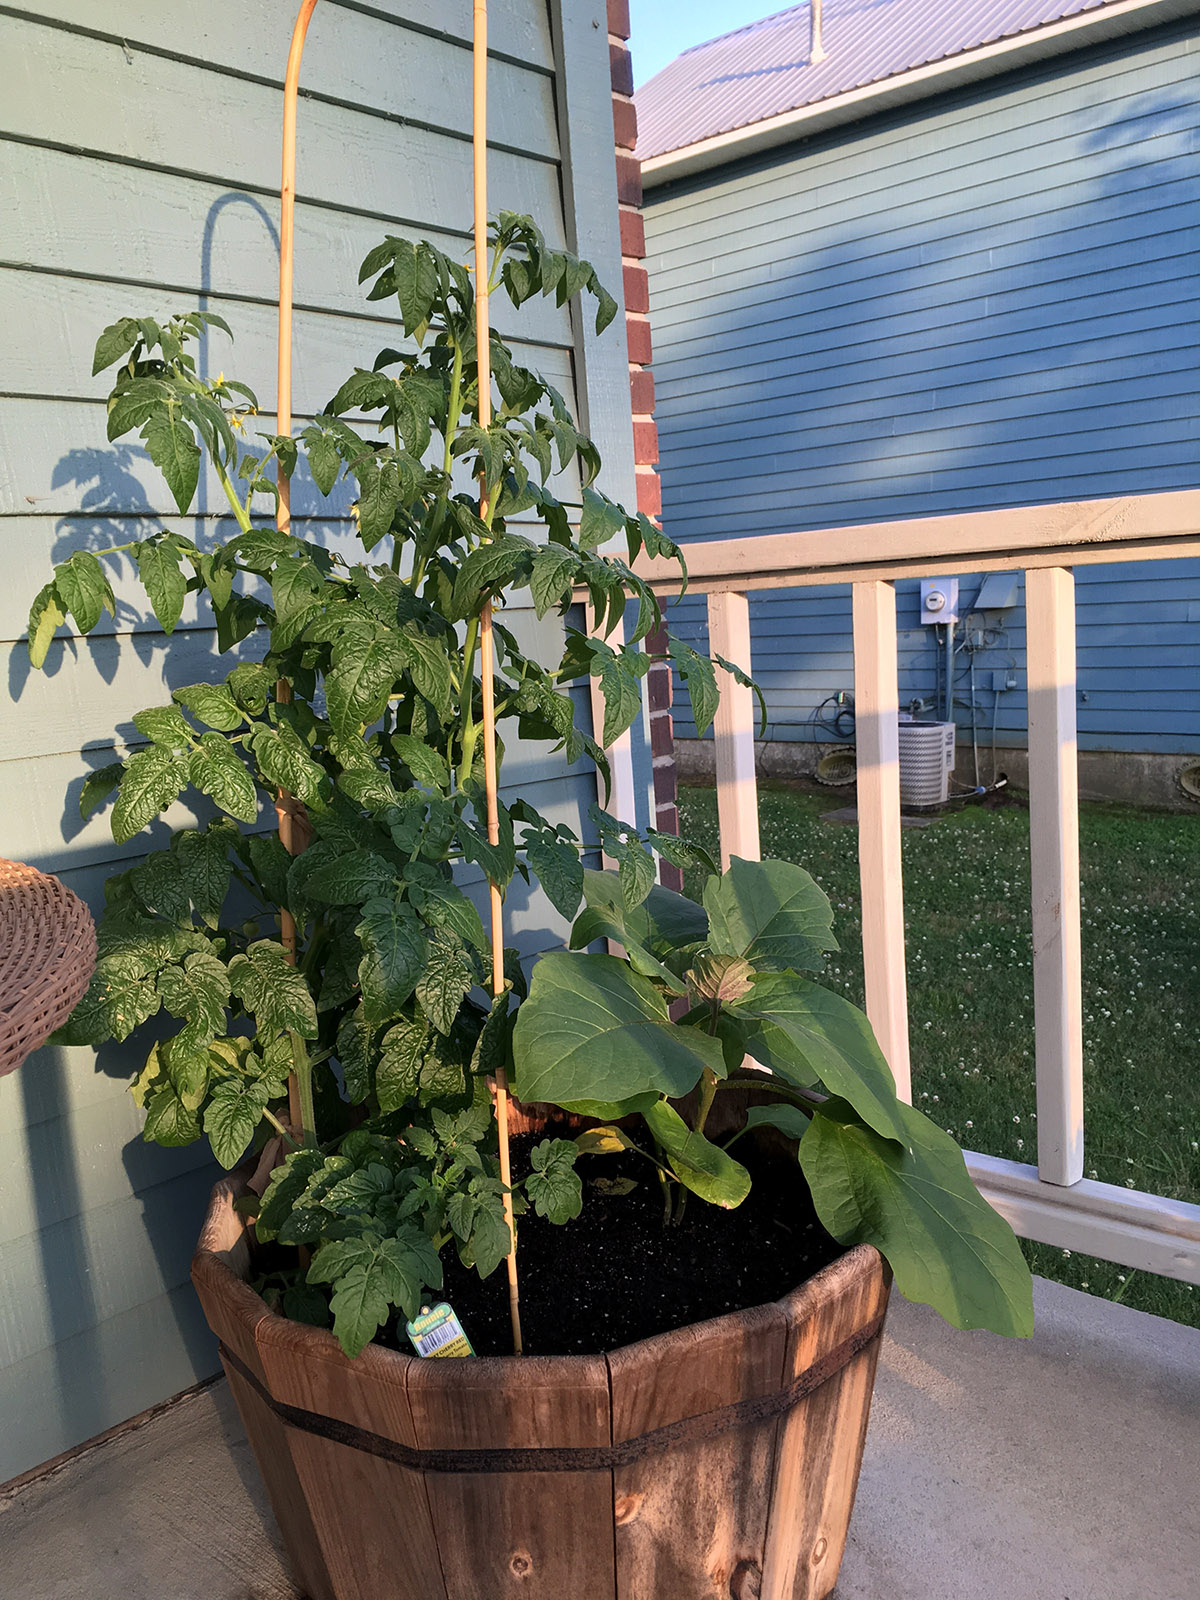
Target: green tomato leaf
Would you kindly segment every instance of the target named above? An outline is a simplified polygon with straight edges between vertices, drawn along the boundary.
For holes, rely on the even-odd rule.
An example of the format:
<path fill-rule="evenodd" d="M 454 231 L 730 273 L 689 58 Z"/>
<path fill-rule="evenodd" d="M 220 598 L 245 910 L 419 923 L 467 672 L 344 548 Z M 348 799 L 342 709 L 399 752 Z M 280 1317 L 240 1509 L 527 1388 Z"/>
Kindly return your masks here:
<path fill-rule="evenodd" d="M 303 1149 L 288 1154 L 284 1163 L 276 1168 L 263 1195 L 256 1222 L 256 1234 L 261 1243 L 274 1241 L 280 1227 L 286 1223 L 314 1175 L 324 1167 L 324 1157 L 319 1150 Z"/>
<path fill-rule="evenodd" d="M 881 1137 L 863 1123 L 847 1102 L 833 1098 L 821 1106 L 801 1141 L 799 1157 L 821 1224 L 843 1244 L 866 1242 L 875 1245 L 891 1265 L 898 1289 L 909 1299 L 930 1305 L 956 1328 L 985 1328 L 1002 1335 L 1029 1337 L 1033 1330 L 1031 1275 L 1011 1228 L 981 1196 L 968 1175 L 962 1153 L 952 1139 L 907 1104 L 898 1108 L 904 1128 L 903 1147 Z"/>
<path fill-rule="evenodd" d="M 261 1033 L 283 1030 L 293 1031 L 308 1040 L 317 1036 L 317 1017 L 316 1008 L 305 978 L 288 960 L 283 945 L 271 940 L 260 940 L 250 945 L 245 953 L 235 954 L 229 963 L 228 971 L 232 991 L 255 1018 Z"/>
<path fill-rule="evenodd" d="M 463 999 L 475 984 L 474 972 L 463 946 L 456 936 L 446 930 L 437 929 L 430 943 L 426 967 L 416 984 L 415 993 L 422 1010 L 440 1034 L 449 1035 Z"/>
<path fill-rule="evenodd" d="M 710 659 L 699 654 L 689 645 L 674 635 L 668 635 L 668 652 L 675 667 L 688 689 L 697 736 L 702 737 L 713 723 L 719 699 L 714 666 Z"/>
<path fill-rule="evenodd" d="M 528 863 L 550 902 L 561 915 L 569 920 L 574 917 L 583 895 L 584 870 L 578 846 L 573 842 L 562 840 L 547 832 L 525 833 L 523 841 Z"/>
<path fill-rule="evenodd" d="M 305 880 L 305 894 L 311 898 L 335 905 L 361 905 L 365 902 L 386 895 L 395 889 L 396 868 L 381 856 L 363 848 L 356 848 L 325 862 L 314 870 Z"/>
<path fill-rule="evenodd" d="M 429 952 L 429 944 L 416 913 L 402 901 L 380 897 L 367 902 L 362 908 L 362 920 L 355 931 L 365 949 L 359 968 L 365 1014 L 369 1022 L 380 1023 L 395 1017 L 412 994 L 425 967 Z"/>
<path fill-rule="evenodd" d="M 664 1100 L 659 1100 L 644 1115 L 654 1139 L 665 1152 L 672 1170 L 681 1183 L 707 1201 L 726 1209 L 733 1209 L 744 1200 L 751 1187 L 750 1173 L 720 1147 L 689 1127 L 677 1111 Z"/>
<path fill-rule="evenodd" d="M 55 567 L 55 583 L 58 595 L 75 620 L 80 632 L 85 635 L 95 627 L 105 609 L 115 615 L 115 602 L 110 585 L 96 556 L 88 552 L 75 552 L 66 562 Z"/>
<path fill-rule="evenodd" d="M 137 557 L 139 576 L 149 598 L 156 617 L 166 634 L 171 634 L 179 620 L 187 590 L 187 579 L 181 568 L 181 556 L 175 545 L 162 540 L 147 540 L 137 546 Z"/>
<path fill-rule="evenodd" d="M 526 1193 L 537 1214 L 556 1224 L 563 1224 L 578 1216 L 582 1209 L 582 1183 L 574 1167 L 578 1152 L 574 1141 L 562 1139 L 542 1140 L 530 1153 L 531 1170 L 525 1185 Z"/>
<path fill-rule="evenodd" d="M 403 1019 L 387 1031 L 381 1043 L 380 1056 L 376 1071 L 376 1090 L 381 1111 L 385 1113 L 397 1110 L 417 1097 L 421 1065 L 429 1031 L 426 1023 Z"/>
<path fill-rule="evenodd" d="M 294 729 L 285 724 L 281 729 L 261 728 L 253 737 L 252 750 L 260 771 L 269 786 L 285 789 L 308 806 L 319 803 L 326 776 L 323 768 L 315 761 Z"/>
<path fill-rule="evenodd" d="M 85 820 L 105 803 L 112 792 L 118 787 L 125 769 L 123 763 L 115 762 L 88 773 L 81 790 L 79 804 L 80 816 Z"/>
<path fill-rule="evenodd" d="M 92 375 L 97 375 L 134 349 L 141 337 L 141 328 L 137 319 L 126 317 L 105 328 L 99 337 L 95 348 Z"/>
<path fill-rule="evenodd" d="M 565 1107 L 599 1104 L 607 1106 L 649 1093 L 680 1097 L 693 1088 L 706 1067 L 724 1075 L 721 1043 L 694 1029 L 671 1023 L 665 1003 L 650 983 L 613 956 L 558 953 L 545 954 L 535 967 L 529 998 L 519 1007 L 513 1038 L 517 1094 L 525 1101 L 547 1101 Z"/>
<path fill-rule="evenodd" d="M 190 747 L 192 740 L 191 731 L 181 713 L 175 705 L 152 708 L 134 714 L 132 719 L 135 727 L 148 739 L 169 749 L 186 752 Z"/>
<path fill-rule="evenodd" d="M 51 642 L 59 626 L 66 621 L 67 607 L 55 584 L 51 582 L 42 588 L 32 603 L 28 624 L 28 653 L 31 665 L 37 670 L 43 666 Z"/>
<path fill-rule="evenodd" d="M 825 952 L 839 949 L 832 933 L 832 910 L 827 897 L 805 870 L 791 863 L 776 860 L 748 861 L 734 856 L 726 873 L 709 879 L 704 889 L 704 906 L 709 918 L 709 943 L 714 953 L 742 957 L 757 968 L 822 970 Z"/>
<path fill-rule="evenodd" d="M 190 427 L 177 415 L 174 405 L 169 402 L 149 416 L 142 430 L 142 436 L 151 459 L 162 473 L 181 515 L 187 514 L 197 486 L 201 455 Z"/>
<path fill-rule="evenodd" d="M 189 1110 L 170 1086 L 156 1091 L 149 1100 L 143 1140 L 168 1147 L 184 1146 L 195 1142 L 201 1135 L 200 1123 L 194 1111 Z"/>
<path fill-rule="evenodd" d="M 117 843 L 126 843 L 177 799 L 185 780 L 185 765 L 170 751 L 156 745 L 134 754 L 126 764 L 111 822 L 112 834 Z"/>
<path fill-rule="evenodd" d="M 227 814 L 245 822 L 253 822 L 258 814 L 258 794 L 252 777 L 238 753 L 220 733 L 210 732 L 203 735 L 188 761 L 188 773 L 192 784 L 211 798 Z"/>
<path fill-rule="evenodd" d="M 182 705 L 200 722 L 209 728 L 224 732 L 230 732 L 242 725 L 246 719 L 229 691 L 224 685 L 200 683 L 172 691 L 172 699 Z"/>
<path fill-rule="evenodd" d="M 203 1118 L 203 1126 L 217 1161 L 228 1170 L 237 1164 L 253 1137 L 268 1099 L 267 1088 L 261 1083 L 244 1079 L 227 1079 L 217 1084 L 210 1097 Z"/>

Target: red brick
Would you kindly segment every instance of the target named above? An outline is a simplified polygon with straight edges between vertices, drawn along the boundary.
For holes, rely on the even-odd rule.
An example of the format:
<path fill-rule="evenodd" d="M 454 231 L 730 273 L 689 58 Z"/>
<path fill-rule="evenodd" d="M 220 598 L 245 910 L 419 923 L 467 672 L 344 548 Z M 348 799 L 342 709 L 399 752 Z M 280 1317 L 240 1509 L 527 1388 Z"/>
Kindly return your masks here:
<path fill-rule="evenodd" d="M 631 151 L 635 146 L 637 141 L 637 116 L 633 102 L 621 96 L 613 95 L 613 113 L 615 144 Z"/>
<path fill-rule="evenodd" d="M 658 438 L 656 425 L 652 418 L 634 418 L 634 440 L 635 462 L 637 466 L 652 466 L 659 461 Z"/>
<path fill-rule="evenodd" d="M 641 169 L 641 163 L 635 156 L 618 151 L 616 155 L 616 165 L 618 192 L 618 201 L 636 207 L 641 206 L 643 195 Z"/>
<path fill-rule="evenodd" d="M 623 278 L 625 299 L 627 312 L 647 314 L 649 310 L 648 270 L 643 266 L 634 264 L 623 266 Z"/>
<path fill-rule="evenodd" d="M 625 45 L 610 42 L 610 67 L 612 88 L 616 93 L 632 96 L 634 90 L 630 52 Z"/>
<path fill-rule="evenodd" d="M 652 372 L 642 367 L 631 367 L 630 374 L 631 402 L 634 415 L 650 416 L 653 412 L 655 402 L 654 393 L 654 380 Z"/>
<path fill-rule="evenodd" d="M 672 755 L 674 750 L 673 727 L 673 719 L 670 712 L 661 712 L 650 716 L 651 749 L 653 756 L 663 756 Z"/>
<path fill-rule="evenodd" d="M 672 681 L 670 669 L 665 666 L 656 666 L 651 668 L 648 674 L 648 695 L 651 712 L 669 710 L 672 703 Z"/>
<path fill-rule="evenodd" d="M 619 212 L 621 248 L 623 256 L 641 260 L 646 255 L 644 221 L 641 212 L 621 206 Z"/>
<path fill-rule="evenodd" d="M 622 39 L 628 39 L 631 33 L 630 12 L 628 0 L 607 0 L 607 8 L 608 30 L 610 34 Z"/>
<path fill-rule="evenodd" d="M 639 511 L 651 517 L 660 517 L 662 509 L 661 482 L 657 474 L 650 468 L 643 469 L 639 468 L 636 472 L 637 496 L 637 506 Z"/>
<path fill-rule="evenodd" d="M 684 875 L 680 868 L 660 858 L 659 877 L 661 885 L 678 893 L 682 893 L 684 886 Z M 680 1015 L 685 1014 L 687 1007 L 687 1002 L 685 998 L 680 1008 Z M 661 831 L 678 831 L 663 828 L 660 820 L 659 826 Z"/>
<path fill-rule="evenodd" d="M 677 795 L 676 767 L 673 761 L 668 764 L 653 767 L 656 808 L 661 805 L 674 805 Z"/>
<path fill-rule="evenodd" d="M 659 628 L 649 635 L 645 642 L 646 651 L 653 656 L 666 654 L 668 642 L 668 631 L 666 625 L 662 624 Z"/>
<path fill-rule="evenodd" d="M 656 807 L 657 817 L 656 826 L 659 831 L 679 835 L 679 818 L 677 806 L 673 804 Z"/>
<path fill-rule="evenodd" d="M 634 317 L 627 317 L 627 339 L 630 364 L 648 365 L 652 359 L 652 343 L 649 322 L 645 319 Z"/>

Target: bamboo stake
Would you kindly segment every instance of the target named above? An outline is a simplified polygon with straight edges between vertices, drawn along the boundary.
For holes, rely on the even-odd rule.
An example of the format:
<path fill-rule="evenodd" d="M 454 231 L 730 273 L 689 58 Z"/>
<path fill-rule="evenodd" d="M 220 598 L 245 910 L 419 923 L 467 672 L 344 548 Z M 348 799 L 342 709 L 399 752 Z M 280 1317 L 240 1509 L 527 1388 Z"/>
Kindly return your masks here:
<path fill-rule="evenodd" d="M 475 296 L 479 426 L 486 428 L 491 422 L 491 394 L 488 243 L 487 160 L 487 0 L 474 0 L 473 65 L 473 133 Z M 498 785 L 494 698 L 494 649 L 491 601 L 483 607 L 480 630 L 480 665 L 482 685 L 482 721 L 488 837 L 493 846 L 499 844 Z M 514 1355 L 522 1355 L 523 1345 L 520 1317 L 508 1119 L 509 1099 L 506 1070 L 502 1062 L 496 1069 L 495 1111 L 498 1128 L 501 1181 L 505 1184 L 504 1211 L 510 1239 L 507 1269 Z M 489 882 L 493 995 L 500 996 L 505 989 L 502 892 L 494 882 Z M 485 522 L 488 514 L 486 483 L 481 481 L 480 516 Z"/>
<path fill-rule="evenodd" d="M 302 0 L 292 33 L 285 78 L 282 135 L 280 253 L 280 279 L 278 321 L 277 434 L 289 437 L 292 424 L 292 353 L 296 139 L 298 82 L 307 30 L 318 0 Z M 299 854 L 307 841 L 307 822 L 295 797 L 281 787 L 275 796 L 279 838 L 291 856 Z M 277 474 L 276 528 L 286 534 L 290 529 L 290 481 L 280 470 Z M 280 935 L 288 960 L 295 965 L 297 937 L 294 918 L 286 907 L 280 907 Z M 289 1075 L 289 1120 L 294 1128 L 302 1125 L 299 1086 L 295 1072 Z M 281 678 L 276 683 L 276 701 L 285 704 L 291 700 L 291 683 Z"/>

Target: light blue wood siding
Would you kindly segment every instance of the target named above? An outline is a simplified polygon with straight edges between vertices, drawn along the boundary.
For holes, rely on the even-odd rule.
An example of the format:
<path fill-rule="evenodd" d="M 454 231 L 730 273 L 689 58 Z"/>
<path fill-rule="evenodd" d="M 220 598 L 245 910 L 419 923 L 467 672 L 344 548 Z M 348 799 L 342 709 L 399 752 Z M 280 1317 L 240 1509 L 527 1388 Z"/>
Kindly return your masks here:
<path fill-rule="evenodd" d="M 1200 29 L 1194 21 L 983 84 L 763 158 L 648 192 L 646 209 L 664 517 L 675 538 L 705 539 L 1200 485 Z M 1085 749 L 1200 751 L 1200 562 L 1079 569 L 1079 740 Z M 752 600 L 754 668 L 768 695 L 771 739 L 807 739 L 814 704 L 853 683 L 846 589 L 773 594 Z M 1025 742 L 1024 612 L 1016 611 L 1000 648 L 977 658 L 985 676 L 1015 660 L 1019 686 L 997 706 L 1000 743 Z M 900 586 L 902 699 L 933 692 L 934 645 L 919 629 L 914 584 Z M 684 601 L 683 628 L 703 639 L 701 606 Z M 991 731 L 991 688 L 977 694 L 978 717 Z M 978 580 L 962 579 L 963 599 L 973 599 Z M 678 731 L 690 733 L 683 695 Z"/>
<path fill-rule="evenodd" d="M 5 333 L 0 359 L 0 638 L 10 642 L 0 765 L 0 853 L 55 872 L 98 908 L 106 873 L 137 858 L 138 843 L 115 848 L 104 815 L 81 824 L 76 806 L 83 775 L 138 740 L 132 713 L 219 669 L 209 615 L 191 605 L 170 641 L 161 635 L 128 571 L 120 579 L 121 615 L 105 634 L 55 644 L 45 674 L 30 672 L 22 639 L 28 605 L 53 559 L 134 539 L 153 526 L 184 526 L 197 537 L 226 533 L 217 486 L 202 483 L 197 516 L 180 523 L 159 476 L 139 449 L 105 443 L 105 379 L 89 377 L 96 333 L 116 316 L 208 307 L 235 326 L 235 346 L 216 335 L 201 355 L 205 371 L 227 370 L 273 397 L 281 80 L 296 0 L 211 0 L 187 7 L 154 0 L 36 0 L 0 21 L 6 84 L 0 102 L 0 291 Z M 43 1050 L 0 1086 L 0 1482 L 213 1373 L 216 1353 L 187 1282 L 188 1263 L 212 1173 L 202 1145 L 173 1153 L 145 1146 L 126 1083 L 146 1044 L 91 1051 Z M 324 0 L 310 28 L 300 112 L 296 276 L 295 409 L 298 424 L 320 407 L 355 363 L 367 365 L 402 333 L 386 306 L 367 306 L 357 285 L 357 263 L 386 230 L 430 237 L 447 249 L 466 250 L 471 217 L 470 0 Z M 491 9 L 491 206 L 534 212 L 552 240 L 586 250 L 619 294 L 620 272 L 607 44 L 578 0 L 496 0 Z M 631 503 L 634 495 L 626 354 L 619 323 L 598 349 L 549 301 L 497 319 L 525 359 L 575 398 L 607 452 L 609 492 Z M 506 781 L 554 818 L 578 825 L 596 793 L 593 775 L 517 747 L 505 767 Z M 544 900 L 516 885 L 509 902 L 511 934 L 528 955 L 559 941 L 565 926 Z M 346 536 L 347 504 L 323 501 L 310 481 L 296 481 L 294 515 L 310 535 L 332 543 Z M 505 619 L 523 639 L 554 650 L 558 623 L 519 608 Z M 570 184 L 560 162 L 560 118 L 572 132 Z M 181 804 L 165 820 L 178 827 L 191 817 Z"/>

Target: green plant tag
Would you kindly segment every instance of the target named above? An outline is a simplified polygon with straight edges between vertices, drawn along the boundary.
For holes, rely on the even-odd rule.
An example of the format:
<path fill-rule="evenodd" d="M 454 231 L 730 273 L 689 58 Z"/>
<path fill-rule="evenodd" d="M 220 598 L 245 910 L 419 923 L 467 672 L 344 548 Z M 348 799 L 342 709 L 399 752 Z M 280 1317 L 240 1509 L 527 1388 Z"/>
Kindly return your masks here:
<path fill-rule="evenodd" d="M 406 1323 L 406 1329 L 419 1357 L 458 1357 L 473 1356 L 475 1352 L 456 1315 L 448 1303 L 442 1302 L 430 1308 L 424 1307 L 416 1318 Z"/>

